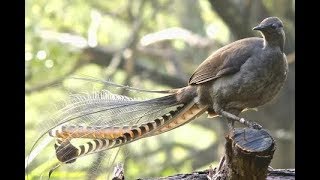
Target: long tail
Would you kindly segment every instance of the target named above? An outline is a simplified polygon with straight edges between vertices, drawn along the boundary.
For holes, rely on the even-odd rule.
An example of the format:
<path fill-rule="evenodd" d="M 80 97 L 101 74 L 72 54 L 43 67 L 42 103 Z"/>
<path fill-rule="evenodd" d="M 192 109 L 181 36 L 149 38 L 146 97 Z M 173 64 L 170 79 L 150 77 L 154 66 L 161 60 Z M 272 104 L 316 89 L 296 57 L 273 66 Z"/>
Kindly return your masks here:
<path fill-rule="evenodd" d="M 156 135 L 172 130 L 189 122 L 197 117 L 207 110 L 207 107 L 201 107 L 194 103 L 195 102 L 191 102 L 186 105 L 180 106 L 166 114 L 147 123 L 141 124 L 140 126 L 124 127 L 112 127 L 117 130 L 115 130 L 114 135 L 111 131 L 107 131 L 107 135 L 100 135 L 105 137 L 108 136 L 108 138 L 100 139 L 101 138 L 94 139 L 78 147 L 73 146 L 69 141 L 57 142 L 55 146 L 57 158 L 62 162 L 70 163 L 75 161 L 78 158 L 90 154 L 109 149 L 117 147 L 130 143 L 139 139 Z M 95 129 L 97 127 L 85 127 L 81 126 L 78 130 L 83 131 Z M 123 133 L 118 133 L 121 131 Z M 72 128 L 76 129 L 75 127 Z"/>
<path fill-rule="evenodd" d="M 170 95 L 148 100 L 138 100 L 119 95 L 113 94 L 108 91 L 103 91 L 91 94 L 75 96 L 60 109 L 57 113 L 53 115 L 51 122 L 53 122 L 49 129 L 45 131 L 41 137 L 45 134 L 48 134 L 56 139 L 55 147 L 57 159 L 61 162 L 66 163 L 72 163 L 78 158 L 86 155 L 113 148 L 135 141 L 139 139 L 163 133 L 169 131 L 189 122 L 207 110 L 207 107 L 203 107 L 197 104 L 194 100 L 197 94 L 195 87 L 187 86 L 187 87 L 171 91 Z M 80 138 L 86 138 L 91 140 L 79 146 L 73 145 L 71 141 Z"/>

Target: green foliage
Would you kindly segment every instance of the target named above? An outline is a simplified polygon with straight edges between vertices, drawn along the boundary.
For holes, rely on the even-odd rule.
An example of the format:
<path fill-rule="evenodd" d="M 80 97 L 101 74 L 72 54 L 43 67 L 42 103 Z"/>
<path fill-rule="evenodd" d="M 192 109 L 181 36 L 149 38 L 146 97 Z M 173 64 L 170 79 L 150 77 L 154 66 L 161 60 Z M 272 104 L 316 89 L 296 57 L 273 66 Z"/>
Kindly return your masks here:
<path fill-rule="evenodd" d="M 183 74 L 187 77 L 204 58 L 213 50 L 230 41 L 231 34 L 229 28 L 217 13 L 213 11 L 208 1 L 202 0 L 191 2 L 196 4 L 199 12 L 191 12 L 186 7 L 184 1 L 159 0 L 155 1 L 137 1 L 125 0 L 109 1 L 93 0 L 89 1 L 79 0 L 68 1 L 64 0 L 47 1 L 43 0 L 27 0 L 26 5 L 25 28 L 25 63 L 26 75 L 25 79 L 26 91 L 26 140 L 25 153 L 27 157 L 32 146 L 36 139 L 45 128 L 49 128 L 47 122 L 50 121 L 50 117 L 72 93 L 83 93 L 107 89 L 116 93 L 125 93 L 132 97 L 144 99 L 153 98 L 159 95 L 130 92 L 124 92 L 120 89 L 106 87 L 102 84 L 69 79 L 70 76 L 89 76 L 101 79 L 107 79 L 117 83 L 144 89 L 172 89 L 169 85 L 155 81 L 143 72 L 131 72 L 127 69 L 117 68 L 115 72 L 110 75 L 106 66 L 88 61 L 82 45 L 88 45 L 88 40 L 91 32 L 96 38 L 98 47 L 109 49 L 120 49 L 127 43 L 137 18 L 141 18 L 142 24 L 136 35 L 136 41 L 129 47 L 133 52 L 133 59 L 121 63 L 139 63 L 152 71 L 156 71 L 166 75 L 171 75 L 176 72 L 169 69 L 173 67 L 169 54 L 151 55 L 138 50 L 140 46 L 139 41 L 144 35 L 173 27 L 184 27 L 186 21 L 196 29 L 190 31 L 213 42 L 214 45 L 209 45 L 205 47 L 194 47 L 183 40 L 175 40 L 160 42 L 147 46 L 156 50 L 172 50 Z M 216 142 L 221 134 L 214 131 L 212 127 L 220 127 L 219 122 L 207 120 L 209 125 L 203 125 L 203 117 L 197 119 L 198 123 L 194 122 L 164 134 L 135 142 L 119 150 L 118 160 L 113 160 L 117 151 L 104 152 L 101 164 L 95 164 L 98 155 L 91 155 L 80 159 L 73 163 L 64 165 L 54 172 L 51 179 L 86 179 L 90 174 L 94 174 L 97 179 L 105 179 L 112 172 L 116 162 L 125 163 L 125 172 L 127 180 L 140 177 L 167 176 L 175 173 L 190 172 L 195 169 L 209 167 L 208 162 L 194 168 L 193 163 L 198 159 L 192 155 L 201 150 L 214 151 L 218 150 L 207 149 Z M 47 176 L 47 171 L 57 163 L 52 141 L 37 157 L 28 168 L 28 179 L 36 179 Z M 266 7 L 271 10 L 275 1 L 263 1 Z M 144 3 L 142 8 L 139 12 L 140 4 Z M 198 13 L 197 17 L 191 16 Z M 212 162 L 219 161 L 213 159 Z"/>

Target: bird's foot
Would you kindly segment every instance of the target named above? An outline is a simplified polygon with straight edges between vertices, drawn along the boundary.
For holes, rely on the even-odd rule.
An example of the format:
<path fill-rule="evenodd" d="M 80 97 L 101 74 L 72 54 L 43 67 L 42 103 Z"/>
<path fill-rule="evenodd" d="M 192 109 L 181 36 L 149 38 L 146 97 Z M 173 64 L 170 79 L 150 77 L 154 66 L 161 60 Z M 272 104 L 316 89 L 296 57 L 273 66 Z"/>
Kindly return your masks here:
<path fill-rule="evenodd" d="M 253 123 L 248 127 L 259 130 L 262 129 L 262 126 L 259 124 L 255 122 L 251 122 Z"/>
<path fill-rule="evenodd" d="M 245 118 L 240 118 L 240 121 L 239 122 L 251 128 L 259 130 L 262 129 L 262 126 L 259 124 L 255 122 L 253 122 L 243 119 Z"/>
<path fill-rule="evenodd" d="M 220 110 L 220 115 L 221 115 L 227 118 L 229 122 L 228 124 L 230 124 L 230 120 L 231 121 L 237 121 L 251 128 L 256 129 L 262 129 L 262 126 L 259 124 L 258 123 L 249 121 L 243 118 L 241 118 L 233 114 L 223 110 Z M 231 130 L 230 127 L 230 125 L 229 126 L 229 130 Z M 232 125 L 232 130 L 233 128 L 233 123 Z"/>

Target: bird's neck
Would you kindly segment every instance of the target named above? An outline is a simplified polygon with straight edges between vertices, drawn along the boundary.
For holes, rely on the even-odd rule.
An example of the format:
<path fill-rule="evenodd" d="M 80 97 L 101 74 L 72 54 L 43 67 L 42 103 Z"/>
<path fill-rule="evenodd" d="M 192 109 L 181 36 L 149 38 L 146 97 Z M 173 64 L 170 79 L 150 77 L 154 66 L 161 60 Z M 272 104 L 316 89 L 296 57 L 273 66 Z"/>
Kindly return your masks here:
<path fill-rule="evenodd" d="M 267 34 L 263 34 L 264 38 L 264 47 L 268 47 L 275 48 L 279 47 L 282 53 L 284 51 L 285 37 L 284 31 L 283 33 L 282 31 L 281 34 L 271 34 L 273 35 Z"/>

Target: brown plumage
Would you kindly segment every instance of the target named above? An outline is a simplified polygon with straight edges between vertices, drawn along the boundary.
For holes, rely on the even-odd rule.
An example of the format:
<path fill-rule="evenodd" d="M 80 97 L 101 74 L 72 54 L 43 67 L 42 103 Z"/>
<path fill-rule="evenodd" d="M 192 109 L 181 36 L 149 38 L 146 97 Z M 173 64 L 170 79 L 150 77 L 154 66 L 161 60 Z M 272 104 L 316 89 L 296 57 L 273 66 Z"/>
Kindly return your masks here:
<path fill-rule="evenodd" d="M 212 115 L 221 115 L 230 119 L 239 121 L 240 117 L 234 118 L 230 114 L 237 116 L 242 111 L 247 108 L 252 108 L 260 106 L 271 100 L 279 91 L 283 84 L 287 76 L 288 68 L 286 57 L 283 51 L 285 36 L 283 29 L 283 25 L 280 19 L 276 17 L 271 17 L 263 20 L 259 25 L 252 29 L 261 31 L 263 38 L 254 37 L 242 39 L 234 42 L 219 49 L 212 54 L 202 63 L 198 67 L 190 78 L 189 85 L 196 88 L 197 94 L 196 98 L 199 104 L 208 106 L 208 113 Z"/>
<path fill-rule="evenodd" d="M 219 49 L 209 56 L 205 61 L 201 63 L 190 78 L 189 83 L 191 85 L 197 85 L 202 84 L 209 81 L 214 80 L 220 77 L 233 74 L 239 71 L 241 66 L 243 65 L 254 52 L 254 48 L 263 48 L 263 39 L 261 38 L 251 37 L 253 38 L 248 38 L 237 41 L 223 47 Z"/>

